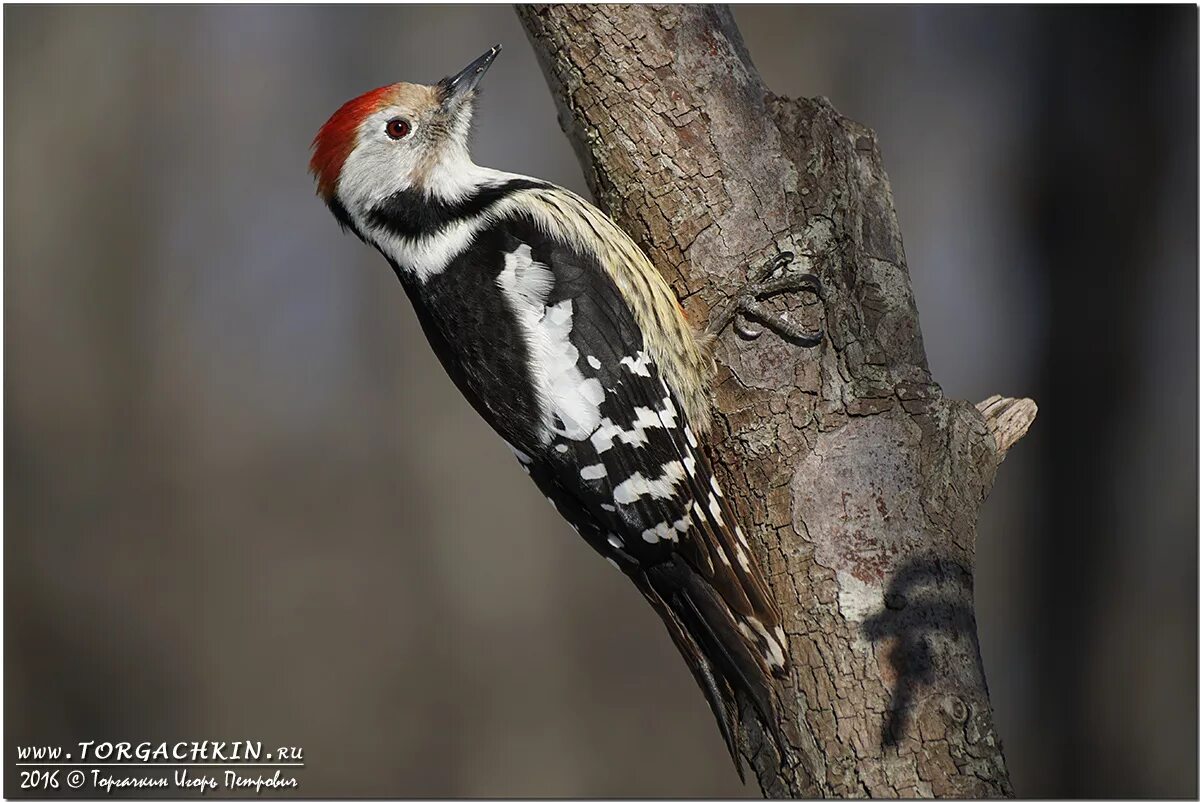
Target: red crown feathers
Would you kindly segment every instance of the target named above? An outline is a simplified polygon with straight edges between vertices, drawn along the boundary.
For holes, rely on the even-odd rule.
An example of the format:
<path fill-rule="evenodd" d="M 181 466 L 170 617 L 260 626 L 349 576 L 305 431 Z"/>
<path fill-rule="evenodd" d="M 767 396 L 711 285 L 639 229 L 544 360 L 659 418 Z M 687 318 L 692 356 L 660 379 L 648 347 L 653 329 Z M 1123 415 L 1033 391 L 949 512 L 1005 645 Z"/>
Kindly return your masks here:
<path fill-rule="evenodd" d="M 358 129 L 363 120 L 382 106 L 393 87 L 389 85 L 371 90 L 343 104 L 318 131 L 312 143 L 313 154 L 309 166 L 310 172 L 317 178 L 319 194 L 327 200 L 331 197 L 344 164 L 354 147 Z"/>

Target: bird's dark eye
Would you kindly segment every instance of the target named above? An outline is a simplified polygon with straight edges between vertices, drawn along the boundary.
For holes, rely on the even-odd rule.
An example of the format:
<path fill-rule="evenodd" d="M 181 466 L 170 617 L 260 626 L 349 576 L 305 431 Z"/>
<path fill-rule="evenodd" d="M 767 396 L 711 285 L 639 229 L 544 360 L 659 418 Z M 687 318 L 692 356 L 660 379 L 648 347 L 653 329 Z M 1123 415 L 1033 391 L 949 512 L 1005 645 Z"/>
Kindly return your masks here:
<path fill-rule="evenodd" d="M 400 118 L 393 118 L 386 123 L 385 130 L 388 136 L 394 140 L 398 140 L 403 138 L 409 134 L 410 130 L 410 124 L 406 121 Z"/>

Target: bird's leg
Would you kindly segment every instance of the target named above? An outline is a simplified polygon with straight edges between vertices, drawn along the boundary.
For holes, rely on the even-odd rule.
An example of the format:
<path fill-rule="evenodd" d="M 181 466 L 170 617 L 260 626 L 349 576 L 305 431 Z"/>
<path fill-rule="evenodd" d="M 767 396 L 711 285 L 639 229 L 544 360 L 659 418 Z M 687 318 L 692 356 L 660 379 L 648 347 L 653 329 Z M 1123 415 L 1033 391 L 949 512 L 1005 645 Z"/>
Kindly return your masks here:
<path fill-rule="evenodd" d="M 767 263 L 756 277 L 752 278 L 727 305 L 724 311 L 713 317 L 708 327 L 708 334 L 716 336 L 741 314 L 766 326 L 790 341 L 803 347 L 813 347 L 819 344 L 823 337 L 823 330 L 807 331 L 795 324 L 769 312 L 762 303 L 763 299 L 780 293 L 806 291 L 811 292 L 823 301 L 825 296 L 821 282 L 814 273 L 780 272 L 795 259 L 792 252 L 782 252 Z M 741 336 L 752 340 L 762 335 L 762 329 L 752 329 L 739 319 L 735 324 L 735 328 Z"/>

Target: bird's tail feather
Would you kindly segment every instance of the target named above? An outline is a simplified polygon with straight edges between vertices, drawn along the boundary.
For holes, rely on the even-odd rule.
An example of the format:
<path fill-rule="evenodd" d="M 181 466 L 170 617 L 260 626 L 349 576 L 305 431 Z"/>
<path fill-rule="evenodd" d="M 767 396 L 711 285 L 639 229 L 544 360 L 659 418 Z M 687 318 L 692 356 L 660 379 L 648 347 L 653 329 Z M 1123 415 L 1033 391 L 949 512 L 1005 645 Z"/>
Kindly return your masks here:
<path fill-rule="evenodd" d="M 770 674 L 731 616 L 728 607 L 710 583 L 676 554 L 675 559 L 648 568 L 645 575 L 650 591 L 646 594 L 666 624 L 671 635 L 705 695 L 740 776 L 744 777 L 736 740 L 740 725 L 738 695 L 746 697 L 757 711 L 766 729 L 782 748 L 782 743 Z"/>
<path fill-rule="evenodd" d="M 717 673 L 694 639 L 689 634 L 673 610 L 660 599 L 654 598 L 651 604 L 663 619 L 674 642 L 703 692 L 717 722 L 718 727 L 740 778 L 745 781 L 742 764 L 737 748 L 736 738 L 739 727 L 739 717 L 734 695 L 727 681 Z"/>

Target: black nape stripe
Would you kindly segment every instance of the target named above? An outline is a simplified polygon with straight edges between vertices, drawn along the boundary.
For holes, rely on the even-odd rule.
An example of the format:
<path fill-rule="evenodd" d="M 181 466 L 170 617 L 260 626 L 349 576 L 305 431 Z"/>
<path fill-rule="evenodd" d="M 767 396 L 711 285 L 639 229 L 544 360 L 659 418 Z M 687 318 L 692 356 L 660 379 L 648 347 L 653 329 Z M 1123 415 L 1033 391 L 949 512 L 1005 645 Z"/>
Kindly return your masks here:
<path fill-rule="evenodd" d="M 551 186 L 539 181 L 523 179 L 514 179 L 501 184 L 479 187 L 474 193 L 454 202 L 447 202 L 416 189 L 407 189 L 396 192 L 372 208 L 367 215 L 369 223 L 400 237 L 411 239 L 435 233 L 455 222 L 479 216 L 490 207 L 514 192 L 527 189 L 545 189 Z"/>
<path fill-rule="evenodd" d="M 333 215 L 343 230 L 349 230 L 365 243 L 367 241 L 354 223 L 348 211 L 344 205 L 335 194 L 330 197 L 327 203 Z"/>

